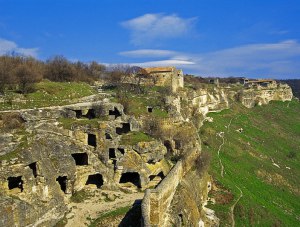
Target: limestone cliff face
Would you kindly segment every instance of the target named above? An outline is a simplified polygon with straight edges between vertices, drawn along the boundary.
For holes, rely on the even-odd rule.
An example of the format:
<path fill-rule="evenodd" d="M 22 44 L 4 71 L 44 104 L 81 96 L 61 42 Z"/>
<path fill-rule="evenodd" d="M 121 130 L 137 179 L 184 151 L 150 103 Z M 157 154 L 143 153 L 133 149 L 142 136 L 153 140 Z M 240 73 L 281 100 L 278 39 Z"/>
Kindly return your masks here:
<path fill-rule="evenodd" d="M 207 217 L 205 206 L 207 199 L 209 182 L 210 178 L 205 170 L 201 173 L 202 166 L 198 166 L 197 160 L 201 154 L 201 142 L 198 136 L 198 130 L 205 119 L 207 113 L 213 111 L 220 111 L 229 107 L 229 103 L 233 101 L 236 93 L 227 90 L 223 88 L 213 88 L 215 89 L 187 90 L 183 90 L 175 96 L 166 97 L 166 101 L 170 113 L 173 117 L 174 121 L 181 122 L 192 126 L 187 130 L 195 136 L 189 136 L 185 144 L 180 149 L 182 154 L 181 161 L 177 163 L 170 173 L 162 182 L 156 190 L 148 190 L 143 201 L 143 220 L 145 226 L 197 226 L 201 223 L 207 224 L 212 222 Z M 184 132 L 184 127 L 180 130 Z"/>
<path fill-rule="evenodd" d="M 283 85 L 279 85 L 275 88 L 271 89 L 244 89 L 246 88 L 234 89 L 228 87 L 208 89 L 201 89 L 194 91 L 183 91 L 176 96 L 167 97 L 167 102 L 169 106 L 170 113 L 174 116 L 175 119 L 187 122 L 192 122 L 196 129 L 200 128 L 208 112 L 220 111 L 227 108 L 230 108 L 230 104 L 239 100 L 247 107 L 252 107 L 257 104 L 260 105 L 269 103 L 272 100 L 277 100 L 284 101 L 293 99 L 290 87 Z M 206 207 L 208 196 L 208 192 L 211 186 L 209 177 L 206 172 L 200 174 L 195 157 L 186 162 L 189 170 L 183 171 L 182 176 L 175 175 L 171 176 L 175 179 L 180 178 L 178 185 L 174 194 L 170 195 L 165 200 L 172 200 L 167 209 L 165 209 L 165 216 L 157 215 L 148 211 L 150 222 L 152 217 L 154 222 L 152 224 L 156 222 L 161 226 L 218 226 L 218 218 L 214 216 L 214 212 Z M 197 150 L 201 151 L 201 146 L 199 143 Z"/>
<path fill-rule="evenodd" d="M 70 198 L 75 192 L 87 187 L 92 190 L 98 188 L 131 192 L 159 186 L 145 195 L 145 204 L 149 219 L 165 226 L 179 225 L 194 226 L 211 223 L 209 219 L 205 208 L 210 178 L 206 172 L 200 174 L 198 169 L 196 160 L 201 154 L 201 143 L 198 132 L 208 112 L 219 111 L 230 107 L 231 103 L 239 100 L 246 106 L 250 108 L 256 105 L 266 104 L 272 100 L 291 100 L 292 94 L 290 87 L 283 85 L 279 85 L 275 88 L 267 89 L 220 87 L 212 87 L 198 90 L 184 89 L 164 99 L 169 113 L 169 118 L 162 119 L 158 122 L 160 129 L 161 139 L 149 138 L 145 141 L 139 140 L 134 143 L 130 143 L 140 137 L 140 133 L 155 130 L 156 124 L 148 125 L 147 117 L 142 116 L 138 118 L 124 114 L 123 105 L 106 101 L 78 104 L 57 108 L 37 109 L 17 112 L 24 121 L 24 128 L 18 131 L 14 129 L 1 131 L 0 140 L 0 226 L 53 226 L 67 211 Z M 176 164 L 169 162 L 171 158 L 181 161 Z M 0 131 L 4 122 L 0 121 Z"/>
<path fill-rule="evenodd" d="M 256 105 L 262 105 L 267 104 L 271 101 L 273 100 L 282 101 L 290 101 L 293 97 L 292 89 L 287 85 L 283 84 L 278 84 L 277 87 L 273 88 L 255 88 L 243 89 L 243 90 L 239 92 L 239 99 L 245 107 L 251 108 L 255 106 Z"/>
<path fill-rule="evenodd" d="M 80 104 L 59 108 L 22 111 L 18 113 L 25 122 L 24 127 L 19 133 L 13 130 L 0 134 L 0 215 L 0 226 L 53 226 L 68 210 L 67 205 L 71 197 L 75 192 L 87 187 L 91 190 L 99 188 L 110 190 L 121 190 L 131 192 L 150 187 L 155 187 L 170 170 L 171 164 L 165 160 L 166 147 L 159 141 L 152 138 L 132 144 L 122 140 L 123 136 L 134 136 L 139 131 L 140 123 L 132 117 L 124 115 L 122 105 L 108 102 L 95 102 L 97 103 Z"/>
<path fill-rule="evenodd" d="M 216 87 L 211 89 L 207 89 L 189 90 L 187 89 L 180 92 L 175 96 L 170 96 L 166 98 L 166 102 L 169 108 L 170 114 L 176 119 L 183 121 L 191 121 L 195 124 L 196 128 L 199 128 L 204 120 L 207 113 L 210 112 L 220 111 L 224 109 L 229 108 L 230 102 L 234 100 L 236 93 L 235 91 L 225 88 L 220 88 Z"/>

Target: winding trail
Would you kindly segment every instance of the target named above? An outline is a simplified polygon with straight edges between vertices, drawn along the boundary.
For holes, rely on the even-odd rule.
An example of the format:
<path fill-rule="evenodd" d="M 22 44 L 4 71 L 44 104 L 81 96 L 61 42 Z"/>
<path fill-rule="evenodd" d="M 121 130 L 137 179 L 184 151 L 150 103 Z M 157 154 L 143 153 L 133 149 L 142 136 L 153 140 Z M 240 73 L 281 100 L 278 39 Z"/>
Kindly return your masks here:
<path fill-rule="evenodd" d="M 232 225 L 230 226 L 235 227 L 235 223 L 234 210 L 236 205 L 239 201 L 242 198 L 243 194 L 242 190 L 236 185 L 235 185 L 238 190 L 240 191 L 240 195 L 239 196 L 232 206 L 230 208 L 230 216 Z M 221 132 L 217 135 L 222 138 L 222 145 L 221 143 L 218 149 L 218 154 L 219 162 L 221 166 L 221 176 L 223 179 L 224 175 L 224 170 L 225 170 L 224 166 L 220 157 L 220 152 L 222 148 L 225 143 L 225 133 L 223 132 Z M 227 132 L 229 132 L 230 127 L 234 118 L 231 118 L 229 123 L 226 128 L 227 128 Z"/>
<path fill-rule="evenodd" d="M 229 133 L 229 129 L 234 118 L 231 118 L 231 119 L 228 125 L 227 126 L 227 130 Z"/>
<path fill-rule="evenodd" d="M 230 226 L 235 227 L 235 223 L 234 210 L 236 205 L 242 197 L 243 196 L 243 192 L 242 191 L 239 187 L 235 185 L 239 190 L 240 191 L 240 195 L 233 205 L 230 207 L 230 213 L 231 221 L 232 225 Z"/>
<path fill-rule="evenodd" d="M 218 157 L 221 168 L 221 176 L 223 179 L 224 175 L 224 166 L 220 157 L 220 153 L 221 149 L 225 142 L 224 135 L 225 134 L 220 134 L 222 133 L 218 134 L 222 139 L 222 144 L 220 144 L 219 148 L 217 154 L 218 152 Z"/>
<path fill-rule="evenodd" d="M 221 168 L 221 176 L 223 179 L 224 175 L 224 169 L 225 169 L 221 159 L 220 156 L 220 152 L 222 148 L 225 143 L 225 132 L 221 132 L 217 135 L 222 138 L 222 142 L 219 147 L 217 153 L 218 153 L 218 157 Z M 229 123 L 226 127 L 228 132 L 229 132 L 229 129 L 234 118 L 231 118 Z"/>

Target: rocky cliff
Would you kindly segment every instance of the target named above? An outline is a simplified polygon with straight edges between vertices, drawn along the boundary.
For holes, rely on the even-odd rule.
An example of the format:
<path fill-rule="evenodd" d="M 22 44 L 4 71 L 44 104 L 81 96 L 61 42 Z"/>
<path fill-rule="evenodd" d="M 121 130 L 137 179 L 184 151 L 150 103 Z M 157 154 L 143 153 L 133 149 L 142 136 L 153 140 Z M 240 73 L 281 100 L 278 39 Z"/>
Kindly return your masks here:
<path fill-rule="evenodd" d="M 135 116 L 124 113 L 124 106 L 107 99 L 100 101 L 63 106 L 1 113 L 0 161 L 0 226 L 53 226 L 70 211 L 68 206 L 73 195 L 83 189 L 96 190 L 122 191 L 134 193 L 148 189 L 143 204 L 144 225 L 164 226 L 197 225 L 217 223 L 205 206 L 210 185 L 210 178 L 201 159 L 201 139 L 198 135 L 198 130 L 206 119 L 207 112 L 220 111 L 230 107 L 231 103 L 239 100 L 248 107 L 267 103 L 272 100 L 289 100 L 293 97 L 290 88 L 284 85 L 280 85 L 273 89 L 238 89 L 231 87 L 215 87 L 195 90 L 184 88 L 176 93 L 164 97 L 164 104 L 169 116 L 162 118 L 154 118 L 149 109 L 147 115 Z"/>
<path fill-rule="evenodd" d="M 293 95 L 292 90 L 288 85 L 284 84 L 278 84 L 277 87 L 273 88 L 254 88 L 244 89 L 239 92 L 239 101 L 241 101 L 243 105 L 249 108 L 253 107 L 256 105 L 263 105 L 267 104 L 271 101 L 275 100 L 282 101 L 289 101 L 292 99 Z"/>

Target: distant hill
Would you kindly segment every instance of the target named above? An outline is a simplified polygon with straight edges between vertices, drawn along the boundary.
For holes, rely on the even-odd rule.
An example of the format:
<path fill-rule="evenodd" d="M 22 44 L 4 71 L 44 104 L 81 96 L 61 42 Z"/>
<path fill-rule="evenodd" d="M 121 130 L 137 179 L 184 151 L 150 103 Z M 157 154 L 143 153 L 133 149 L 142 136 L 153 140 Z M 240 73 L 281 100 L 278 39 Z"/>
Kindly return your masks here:
<path fill-rule="evenodd" d="M 287 83 L 292 88 L 294 96 L 298 97 L 299 99 L 300 97 L 300 79 L 291 79 L 287 80 L 281 80 L 281 82 Z"/>

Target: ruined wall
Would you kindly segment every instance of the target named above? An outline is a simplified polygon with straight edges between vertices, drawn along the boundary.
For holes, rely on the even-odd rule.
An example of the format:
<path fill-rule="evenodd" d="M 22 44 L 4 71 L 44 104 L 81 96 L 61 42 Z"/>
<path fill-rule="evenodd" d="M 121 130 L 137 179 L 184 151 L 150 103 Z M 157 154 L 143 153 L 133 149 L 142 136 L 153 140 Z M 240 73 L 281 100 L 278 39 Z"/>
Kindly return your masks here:
<path fill-rule="evenodd" d="M 142 203 L 142 211 L 143 225 L 148 227 L 149 226 L 164 226 L 165 220 L 165 214 L 169 207 L 175 193 L 178 185 L 182 178 L 183 174 L 183 166 L 181 161 L 178 161 L 169 173 L 159 185 L 154 189 L 147 189 Z"/>
<path fill-rule="evenodd" d="M 201 148 L 200 144 L 196 141 L 190 142 L 190 146 L 185 147 L 184 154 L 182 160 L 178 161 L 168 174 L 160 183 L 155 189 L 147 189 L 142 203 L 142 216 L 143 226 L 166 226 L 169 221 L 170 217 L 168 215 L 173 198 L 182 179 L 190 170 L 193 167 L 195 159 L 200 154 Z"/>
<path fill-rule="evenodd" d="M 158 86 L 162 86 L 171 87 L 172 91 L 175 92 L 179 89 L 177 88 L 182 88 L 184 87 L 184 83 L 183 74 L 182 70 L 180 70 L 174 69 L 173 71 L 169 72 L 156 72 L 150 73 L 149 77 L 153 80 L 155 85 Z"/>

